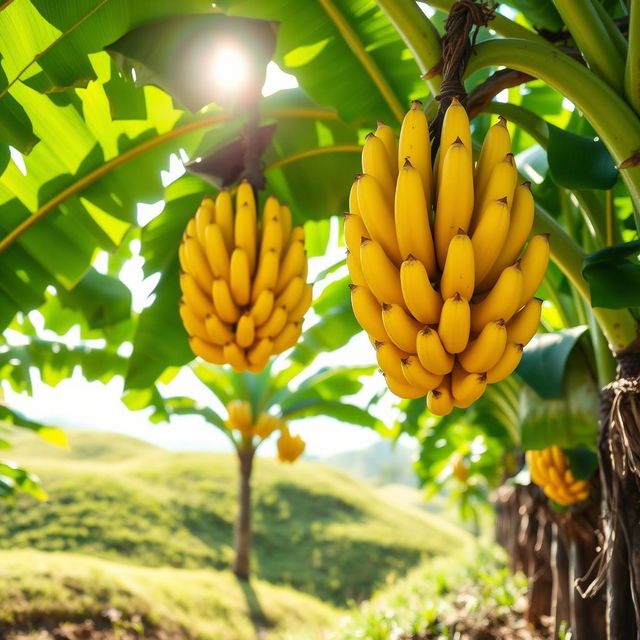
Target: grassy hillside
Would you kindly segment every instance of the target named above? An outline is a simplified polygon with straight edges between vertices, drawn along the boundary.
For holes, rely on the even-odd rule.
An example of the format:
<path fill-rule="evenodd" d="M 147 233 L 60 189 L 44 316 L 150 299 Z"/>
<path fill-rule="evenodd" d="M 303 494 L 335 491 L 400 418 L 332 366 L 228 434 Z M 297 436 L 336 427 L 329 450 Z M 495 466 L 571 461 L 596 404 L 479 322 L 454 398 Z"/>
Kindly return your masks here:
<path fill-rule="evenodd" d="M 0 549 L 33 548 L 49 551 L 68 551 L 139 565 L 192 569 L 228 567 L 232 554 L 231 544 L 237 485 L 236 462 L 232 455 L 204 453 L 170 453 L 120 435 L 92 432 L 71 432 L 71 452 L 59 451 L 28 436 L 17 438 L 10 456 L 40 475 L 51 500 L 44 504 L 22 496 L 15 509 L 0 505 Z M 392 573 L 403 573 L 423 559 L 466 545 L 468 538 L 462 531 L 417 508 L 394 504 L 343 472 L 302 461 L 290 467 L 269 459 L 258 459 L 254 475 L 254 564 L 258 577 L 271 583 L 289 585 L 335 604 L 366 597 Z"/>
<path fill-rule="evenodd" d="M 322 629 L 337 622 L 336 611 L 313 598 L 284 587 L 279 587 L 253 580 L 249 586 L 236 580 L 230 571 L 192 570 L 165 568 L 142 568 L 66 553 L 56 554 L 33 551 L 2 551 L 0 555 L 0 636 L 5 640 L 27 637 L 41 640 L 52 637 L 43 629 L 74 628 L 74 623 L 84 630 L 83 634 L 55 635 L 55 637 L 76 638 L 101 637 L 100 630 L 126 630 L 131 623 L 142 626 L 146 640 L 253 640 L 257 637 L 268 639 L 280 638 L 284 632 L 297 634 L 299 629 L 305 640 L 321 639 Z M 86 635 L 87 620 L 96 632 Z M 25 635 L 33 629 L 33 636 Z M 117 616 L 120 622 L 111 622 Z"/>

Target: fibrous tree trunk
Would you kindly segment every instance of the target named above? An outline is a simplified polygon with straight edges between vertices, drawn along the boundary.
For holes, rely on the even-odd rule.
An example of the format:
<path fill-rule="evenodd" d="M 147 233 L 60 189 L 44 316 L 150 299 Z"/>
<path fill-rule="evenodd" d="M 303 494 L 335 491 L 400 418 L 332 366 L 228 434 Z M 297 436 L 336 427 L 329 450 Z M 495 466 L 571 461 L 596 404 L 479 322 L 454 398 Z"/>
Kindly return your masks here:
<path fill-rule="evenodd" d="M 640 627 L 640 378 L 640 341 L 636 341 L 624 351 L 616 355 L 618 365 L 616 380 L 601 391 L 601 425 L 598 449 L 603 496 L 602 504 L 605 531 L 604 562 L 601 579 L 606 575 L 607 593 L 607 630 L 609 640 L 638 640 Z"/>
<path fill-rule="evenodd" d="M 234 544 L 235 556 L 233 564 L 233 572 L 241 579 L 248 580 L 250 573 L 251 527 L 251 479 L 254 451 L 252 447 L 238 450 L 240 471 L 238 501 L 238 511 L 234 529 Z"/>

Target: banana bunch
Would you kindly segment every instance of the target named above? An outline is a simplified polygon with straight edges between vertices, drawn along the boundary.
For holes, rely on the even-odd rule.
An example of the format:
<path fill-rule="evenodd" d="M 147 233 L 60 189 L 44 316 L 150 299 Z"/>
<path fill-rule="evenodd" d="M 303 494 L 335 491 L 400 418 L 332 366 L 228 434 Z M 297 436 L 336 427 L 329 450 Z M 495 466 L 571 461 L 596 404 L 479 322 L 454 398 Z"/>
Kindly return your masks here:
<path fill-rule="evenodd" d="M 264 205 L 261 224 L 259 229 L 254 193 L 250 184 L 245 181 L 238 186 L 234 213 L 231 195 L 226 191 L 221 191 L 214 202 L 208 197 L 204 198 L 195 215 L 188 223 L 179 249 L 181 298 L 180 313 L 193 353 L 214 364 L 230 363 L 236 373 L 247 370 L 253 373 L 261 372 L 271 356 L 294 346 L 300 337 L 303 318 L 312 301 L 312 285 L 306 283 L 307 263 L 302 226 L 292 227 L 291 213 L 287 205 L 280 205 L 275 197 L 269 196 Z"/>
<path fill-rule="evenodd" d="M 555 445 L 541 450 L 531 450 L 526 453 L 526 457 L 528 464 L 532 481 L 542 489 L 546 496 L 562 506 L 567 506 L 586 499 L 589 494 L 587 481 L 576 480 L 569 467 L 568 461 L 561 448 Z"/>
<path fill-rule="evenodd" d="M 227 406 L 228 417 L 224 424 L 230 429 L 238 431 L 242 436 L 250 438 L 255 436 L 261 439 L 265 439 L 271 435 L 274 431 L 279 430 L 286 433 L 290 438 L 286 422 L 282 419 L 277 417 L 263 412 L 259 414 L 258 418 L 254 421 L 251 405 L 247 401 L 236 400 L 229 403 Z"/>
<path fill-rule="evenodd" d="M 287 462 L 292 463 L 302 454 L 305 448 L 305 443 L 299 435 L 292 436 L 286 426 L 281 427 L 281 435 L 277 443 L 279 460 L 282 462 Z"/>
<path fill-rule="evenodd" d="M 481 396 L 488 383 L 498 382 L 512 373 L 520 361 L 523 348 L 538 330 L 542 301 L 532 297 L 545 276 L 549 255 L 548 235 L 541 234 L 527 240 L 533 224 L 534 203 L 528 182 L 520 185 L 505 120 L 501 118 L 487 133 L 476 164 L 473 159 L 469 121 L 464 107 L 454 98 L 444 117 L 439 153 L 432 167 L 428 122 L 419 101 L 414 101 L 402 124 L 399 140 L 391 128 L 379 122 L 377 130 L 366 137 L 362 153 L 362 171 L 352 185 L 344 227 L 354 315 L 375 346 L 377 361 L 390 390 L 399 397 L 413 399 L 427 396 L 428 410 L 437 415 L 447 415 L 453 407 L 466 408 Z"/>

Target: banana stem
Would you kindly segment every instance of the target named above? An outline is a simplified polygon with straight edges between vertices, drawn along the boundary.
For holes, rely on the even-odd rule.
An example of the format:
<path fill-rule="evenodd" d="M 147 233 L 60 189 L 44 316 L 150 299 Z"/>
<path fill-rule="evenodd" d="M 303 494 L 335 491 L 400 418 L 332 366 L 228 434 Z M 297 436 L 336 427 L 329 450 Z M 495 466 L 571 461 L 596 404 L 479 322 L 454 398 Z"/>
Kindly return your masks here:
<path fill-rule="evenodd" d="M 615 379 L 616 371 L 616 362 L 608 346 L 603 333 L 593 313 L 589 313 L 589 323 L 591 339 L 594 351 L 598 380 L 598 384 L 601 388 L 608 384 Z"/>
<path fill-rule="evenodd" d="M 488 27 L 503 37 L 527 39 L 536 42 L 549 46 L 547 41 L 540 35 L 513 21 L 498 13 L 497 12 Z M 456 0 L 427 0 L 428 4 L 435 8 L 448 13 L 450 11 Z"/>
<path fill-rule="evenodd" d="M 606 233 L 606 245 L 611 246 L 614 242 L 614 196 L 613 189 L 608 189 L 605 194 L 606 202 L 606 220 L 607 224 Z"/>
<path fill-rule="evenodd" d="M 441 47 L 440 36 L 436 28 L 413 0 L 376 0 L 379 7 L 396 29 L 411 52 L 423 76 L 440 62 L 442 52 Z M 426 82 L 431 92 L 435 97 L 440 91 L 441 75 L 437 74 L 430 78 L 426 78 Z"/>
<path fill-rule="evenodd" d="M 585 253 L 557 222 L 545 211 L 540 207 L 536 205 L 536 215 L 533 227 L 533 233 L 550 233 L 550 240 L 551 258 L 561 270 L 584 300 L 590 305 L 590 294 L 588 286 L 582 275 L 582 265 Z M 608 341 L 610 350 L 615 354 L 633 342 L 638 337 L 638 327 L 635 319 L 628 309 L 615 309 L 593 308 L 593 313 Z"/>
<path fill-rule="evenodd" d="M 481 68 L 504 65 L 523 71 L 545 82 L 573 102 L 584 114 L 609 150 L 618 165 L 631 157 L 640 146 L 640 120 L 626 102 L 607 84 L 586 68 L 558 50 L 533 42 L 520 39 L 498 39 L 477 44 L 476 55 L 472 57 L 467 69 L 467 76 Z M 640 165 L 620 171 L 633 202 L 636 227 L 640 233 Z"/>
<path fill-rule="evenodd" d="M 627 41 L 617 26 L 600 1 L 596 0 L 593 5 L 598 14 L 599 18 L 605 27 L 613 45 L 614 45 L 620 56 L 624 59 L 626 59 L 628 47 Z"/>
<path fill-rule="evenodd" d="M 591 0 L 553 0 L 554 5 L 560 14 L 589 66 L 595 74 L 610 84 L 620 95 L 624 89 L 624 59 L 614 44 L 607 30 Z"/>
<path fill-rule="evenodd" d="M 640 114 L 640 0 L 631 0 L 630 10 L 629 33 L 629 39 L 628 50 L 625 69 L 625 92 L 628 101 L 638 114 Z"/>

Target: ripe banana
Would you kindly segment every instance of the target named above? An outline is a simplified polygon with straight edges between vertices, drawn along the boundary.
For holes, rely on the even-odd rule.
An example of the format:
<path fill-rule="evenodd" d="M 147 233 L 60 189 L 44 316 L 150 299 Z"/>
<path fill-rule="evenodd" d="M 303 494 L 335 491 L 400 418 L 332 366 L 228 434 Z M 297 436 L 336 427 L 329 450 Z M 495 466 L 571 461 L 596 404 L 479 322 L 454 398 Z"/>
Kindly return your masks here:
<path fill-rule="evenodd" d="M 466 348 L 458 357 L 459 362 L 467 372 L 480 373 L 485 372 L 491 369 L 499 362 L 505 349 L 507 341 L 507 331 L 503 320 L 499 320 L 490 322 L 483 328 L 478 337 L 468 343 Z"/>
<path fill-rule="evenodd" d="M 454 354 L 461 353 L 466 347 L 468 343 L 470 331 L 470 310 L 468 301 L 457 292 L 453 297 L 448 298 L 444 301 L 440 321 L 438 328 L 438 333 L 444 347 L 449 354 Z"/>
<path fill-rule="evenodd" d="M 521 259 L 522 281 L 522 288 L 520 300 L 520 306 L 524 305 L 533 295 L 536 291 L 544 278 L 547 269 L 550 251 L 549 244 L 549 234 L 536 235 L 531 238 Z"/>
<path fill-rule="evenodd" d="M 184 249 L 187 261 L 189 265 L 190 269 L 189 273 L 191 273 L 202 291 L 207 292 L 210 290 L 214 277 L 201 246 L 196 238 L 186 238 L 184 241 Z"/>
<path fill-rule="evenodd" d="M 508 153 L 501 162 L 496 165 L 491 173 L 488 183 L 481 199 L 477 199 L 474 208 L 474 220 L 472 226 L 472 231 L 474 231 L 482 219 L 489 203 L 506 197 L 509 210 L 513 203 L 513 197 L 517 182 L 517 169 L 514 158 L 513 153 Z"/>
<path fill-rule="evenodd" d="M 304 285 L 304 290 L 299 301 L 293 309 L 289 313 L 288 318 L 288 322 L 301 322 L 304 316 L 312 304 L 312 295 L 313 287 L 311 283 L 309 283 Z"/>
<path fill-rule="evenodd" d="M 509 209 L 506 198 L 489 203 L 486 210 L 484 211 L 471 239 L 473 247 L 475 266 L 475 282 L 480 283 L 486 276 L 498 258 L 505 241 L 509 228 Z"/>
<path fill-rule="evenodd" d="M 276 297 L 275 304 L 278 307 L 283 307 L 288 312 L 290 312 L 297 306 L 301 299 L 305 290 L 305 281 L 299 276 L 292 279 L 283 291 Z"/>
<path fill-rule="evenodd" d="M 366 287 L 350 284 L 352 307 L 358 324 L 374 339 L 383 342 L 388 342 L 389 338 L 384 327 L 382 319 L 382 312 L 380 304 L 372 293 Z"/>
<path fill-rule="evenodd" d="M 360 247 L 360 259 L 362 270 L 367 284 L 380 303 L 392 303 L 404 307 L 404 301 L 401 290 L 399 270 L 388 257 L 381 245 L 374 240 L 363 238 Z"/>
<path fill-rule="evenodd" d="M 510 342 L 527 345 L 535 334 L 539 325 L 540 321 L 542 306 L 542 300 L 539 298 L 531 298 L 520 311 L 513 316 L 506 326 L 508 343 Z"/>
<path fill-rule="evenodd" d="M 253 319 L 255 326 L 260 326 L 266 322 L 272 312 L 274 304 L 274 295 L 272 289 L 263 289 L 261 292 L 253 303 L 249 312 Z"/>
<path fill-rule="evenodd" d="M 347 249 L 346 263 L 352 282 L 357 285 L 368 286 L 362 270 L 359 257 L 359 254 L 354 254 Z"/>
<path fill-rule="evenodd" d="M 180 276 L 180 284 L 185 303 L 193 310 L 195 314 L 203 318 L 208 314 L 213 312 L 213 306 L 208 296 L 201 290 L 193 276 L 183 272 Z"/>
<path fill-rule="evenodd" d="M 205 325 L 207 336 L 207 340 L 212 343 L 221 346 L 234 339 L 233 333 L 229 325 L 225 323 L 214 313 L 209 313 L 205 319 Z"/>
<path fill-rule="evenodd" d="M 371 132 L 366 136 L 362 154 L 362 172 L 374 178 L 380 187 L 388 204 L 393 204 L 394 184 L 394 175 L 384 143 Z"/>
<path fill-rule="evenodd" d="M 423 187 L 428 212 L 431 208 L 432 180 L 431 148 L 429 126 L 420 101 L 415 100 L 411 102 L 411 107 L 403 119 L 399 138 L 397 160 L 397 167 L 400 171 L 407 158 L 420 176 Z"/>
<path fill-rule="evenodd" d="M 213 281 L 212 294 L 215 311 L 222 321 L 229 323 L 236 323 L 240 315 L 240 310 L 234 301 L 227 281 L 222 278 L 218 278 Z"/>
<path fill-rule="evenodd" d="M 203 244 L 205 240 L 204 236 L 204 232 L 207 226 L 215 220 L 215 209 L 213 201 L 206 196 L 202 201 L 195 214 L 196 237 L 198 244 Z"/>
<path fill-rule="evenodd" d="M 398 175 L 395 197 L 395 227 L 401 258 L 406 259 L 410 254 L 420 260 L 425 266 L 430 277 L 436 279 L 437 271 L 434 246 L 429 223 L 429 204 L 425 197 L 420 175 L 407 158 Z"/>
<path fill-rule="evenodd" d="M 401 363 L 401 359 L 409 357 L 409 354 L 399 349 L 391 342 L 383 342 L 375 340 L 374 345 L 376 352 L 376 359 L 379 366 L 383 373 L 388 374 L 398 380 L 404 380 L 403 371 Z"/>
<path fill-rule="evenodd" d="M 244 313 L 238 321 L 236 331 L 236 342 L 238 346 L 244 349 L 249 347 L 253 344 L 255 336 L 255 325 L 252 316 L 248 313 Z"/>
<path fill-rule="evenodd" d="M 349 194 L 349 213 L 353 215 L 360 215 L 360 211 L 358 203 L 357 192 L 357 184 L 358 178 L 357 175 L 352 183 Z"/>
<path fill-rule="evenodd" d="M 398 379 L 388 374 L 383 373 L 387 385 L 390 391 L 395 395 L 401 398 L 408 399 L 417 399 L 423 397 L 427 394 L 427 390 L 416 387 L 406 383 L 404 379 Z"/>
<path fill-rule="evenodd" d="M 466 408 L 478 399 L 483 394 L 487 384 L 487 373 L 469 373 L 459 366 L 455 366 L 451 374 L 451 389 L 454 401 L 454 406 L 461 408 Z"/>
<path fill-rule="evenodd" d="M 507 322 L 521 306 L 522 274 L 519 262 L 503 270 L 496 284 L 482 301 L 472 305 L 471 314 L 471 331 L 478 334 L 488 322 L 500 320 Z"/>
<path fill-rule="evenodd" d="M 248 364 L 245 355 L 244 350 L 239 347 L 235 342 L 229 342 L 223 346 L 223 350 L 224 360 L 230 364 L 235 372 L 242 372 L 246 370 Z"/>
<path fill-rule="evenodd" d="M 346 246 L 352 254 L 359 256 L 360 247 L 361 241 L 363 237 L 370 237 L 369 233 L 366 228 L 362 219 L 361 216 L 349 213 L 344 213 L 344 233 Z"/>
<path fill-rule="evenodd" d="M 442 416 L 448 415 L 453 410 L 453 397 L 450 388 L 450 376 L 446 376 L 438 387 L 427 394 L 427 406 L 430 412 L 435 415 Z"/>
<path fill-rule="evenodd" d="M 450 242 L 445 262 L 440 285 L 441 294 L 444 299 L 451 298 L 457 293 L 467 300 L 471 299 L 474 289 L 474 276 L 475 270 L 474 249 L 471 239 L 460 230 L 453 237 Z"/>
<path fill-rule="evenodd" d="M 259 366 L 263 365 L 259 368 L 264 368 L 273 350 L 273 340 L 269 337 L 265 337 L 254 342 L 253 346 L 247 350 L 247 359 L 251 365 Z"/>
<path fill-rule="evenodd" d="M 466 233 L 469 228 L 474 205 L 473 174 L 471 147 L 466 147 L 460 139 L 456 138 L 449 147 L 441 147 L 445 155 L 439 179 L 440 185 L 437 202 L 435 220 L 435 245 L 438 264 L 443 269 L 450 241 L 457 234 L 459 229 Z"/>
<path fill-rule="evenodd" d="M 373 177 L 362 173 L 357 180 L 357 190 L 358 204 L 364 224 L 368 232 L 369 237 L 382 245 L 390 259 L 397 265 L 402 261 L 395 232 L 395 224 L 392 209 L 393 199 L 389 204 L 386 200 L 379 185 Z"/>
<path fill-rule="evenodd" d="M 279 266 L 279 254 L 273 250 L 265 252 L 261 257 L 256 272 L 253 283 L 252 294 L 252 302 L 256 301 L 263 291 L 268 290 L 274 291 L 278 282 Z"/>
<path fill-rule="evenodd" d="M 226 242 L 223 233 L 222 227 L 217 224 L 209 224 L 205 231 L 205 250 L 208 261 L 214 276 L 228 280 L 230 276 L 230 255 L 227 249 Z"/>
<path fill-rule="evenodd" d="M 280 353 L 294 346 L 298 340 L 301 334 L 301 323 L 288 323 L 278 335 L 273 338 L 272 353 Z"/>
<path fill-rule="evenodd" d="M 304 241 L 297 240 L 292 242 L 287 249 L 280 265 L 277 282 L 275 286 L 275 290 L 276 294 L 281 293 L 294 277 L 300 276 L 303 269 L 307 262 L 305 252 Z"/>
<path fill-rule="evenodd" d="M 237 248 L 232 253 L 230 267 L 230 289 L 234 302 L 239 306 L 243 306 L 248 304 L 251 297 L 251 278 L 249 260 L 246 252 L 242 248 Z"/>
<path fill-rule="evenodd" d="M 410 354 L 416 354 L 416 342 L 418 333 L 423 327 L 399 305 L 382 303 L 382 319 L 385 330 L 392 342 L 400 349 Z"/>
<path fill-rule="evenodd" d="M 407 382 L 412 386 L 418 389 L 422 389 L 430 391 L 438 387 L 443 380 L 443 376 L 434 374 L 423 367 L 416 356 L 409 356 L 401 360 L 402 371 Z"/>
<path fill-rule="evenodd" d="M 263 218 L 262 237 L 260 245 L 260 257 L 265 252 L 269 250 L 273 250 L 280 255 L 283 245 L 283 233 L 282 224 L 280 220 L 280 208 L 276 199 L 270 196 L 265 203 L 265 211 L 264 215 L 269 217 Z M 273 209 L 273 213 L 267 211 Z"/>
<path fill-rule="evenodd" d="M 481 201 L 485 191 L 492 172 L 495 167 L 511 150 L 511 141 L 504 117 L 499 116 L 498 120 L 494 125 L 490 127 L 484 139 L 475 173 L 475 189 L 476 197 Z"/>
<path fill-rule="evenodd" d="M 245 201 L 237 206 L 234 233 L 235 247 L 242 249 L 246 252 L 248 258 L 250 269 L 250 274 L 253 275 L 255 271 L 256 261 L 256 255 L 257 235 L 255 207 L 252 207 L 249 202 Z M 238 193 L 238 198 L 237 203 L 240 202 Z"/>
<path fill-rule="evenodd" d="M 189 305 L 182 302 L 179 308 L 179 312 L 188 335 L 198 337 L 203 340 L 208 341 L 209 337 L 204 323 L 201 317 L 199 317 Z"/>
<path fill-rule="evenodd" d="M 445 113 L 443 121 L 440 142 L 440 151 L 444 150 L 446 152 L 458 138 L 470 154 L 472 149 L 472 144 L 470 128 L 468 117 L 466 111 L 458 99 L 454 97 L 451 102 L 451 104 Z M 438 197 L 444 188 L 441 182 L 443 178 L 443 167 L 446 158 L 440 152 L 438 168 Z M 472 174 L 471 177 L 473 186 L 473 167 L 471 167 Z"/>
<path fill-rule="evenodd" d="M 505 350 L 501 358 L 495 366 L 487 371 L 487 382 L 492 383 L 499 382 L 511 374 L 517 367 L 522 357 L 523 347 L 521 344 L 507 343 Z"/>
<path fill-rule="evenodd" d="M 280 218 L 282 230 L 282 246 L 288 246 L 290 241 L 290 237 L 292 232 L 292 214 L 290 209 L 288 205 L 285 204 L 280 206 Z"/>
<path fill-rule="evenodd" d="M 223 364 L 225 361 L 222 348 L 219 346 L 211 344 L 196 336 L 190 336 L 189 341 L 190 347 L 194 354 L 213 364 Z"/>
<path fill-rule="evenodd" d="M 392 178 L 396 179 L 398 171 L 397 159 L 398 155 L 398 141 L 395 133 L 393 129 L 381 121 L 378 121 L 375 133 L 376 137 L 380 139 L 384 145 L 387 156 L 392 173 Z"/>
<path fill-rule="evenodd" d="M 423 263 L 411 254 L 400 266 L 400 279 L 402 295 L 406 307 L 419 322 L 426 324 L 438 324 L 442 307 L 442 299 L 439 293 L 433 289 L 426 269 Z"/>
<path fill-rule="evenodd" d="M 454 357 L 446 351 L 436 330 L 429 327 L 426 327 L 418 333 L 416 345 L 417 349 L 417 355 L 423 367 L 435 375 L 446 375 L 453 369 L 454 363 Z"/>
<path fill-rule="evenodd" d="M 215 205 L 215 222 L 220 229 L 223 237 L 227 253 L 230 254 L 234 247 L 234 221 L 232 200 L 229 192 L 225 190 L 221 190 L 216 198 Z"/>
<path fill-rule="evenodd" d="M 282 331 L 287 323 L 288 315 L 287 310 L 283 307 L 278 306 L 273 311 L 269 319 L 255 330 L 255 335 L 259 338 L 263 338 L 267 337 L 274 338 Z"/>

